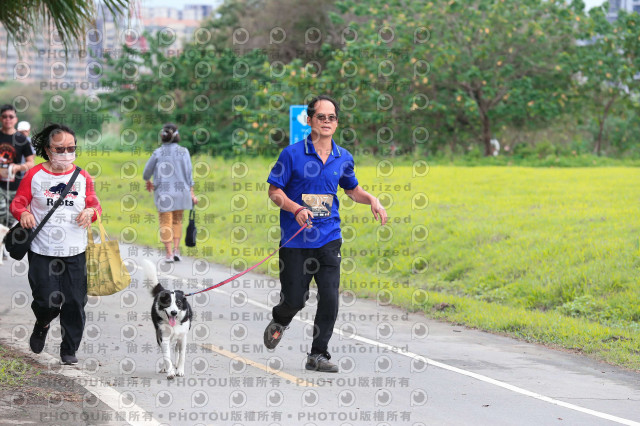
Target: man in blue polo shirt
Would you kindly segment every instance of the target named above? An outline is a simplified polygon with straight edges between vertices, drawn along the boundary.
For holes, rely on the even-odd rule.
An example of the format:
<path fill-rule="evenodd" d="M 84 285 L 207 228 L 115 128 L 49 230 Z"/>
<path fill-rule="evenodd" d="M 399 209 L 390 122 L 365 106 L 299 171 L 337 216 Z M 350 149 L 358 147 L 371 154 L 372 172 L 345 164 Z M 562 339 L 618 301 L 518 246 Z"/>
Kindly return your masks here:
<path fill-rule="evenodd" d="M 269 198 L 280 207 L 281 240 L 286 242 L 308 221 L 312 224 L 280 250 L 280 274 L 281 288 L 280 303 L 273 308 L 271 321 L 264 331 L 264 344 L 270 350 L 277 346 L 296 313 L 304 307 L 309 295 L 309 284 L 314 277 L 318 290 L 318 301 L 312 346 L 307 358 L 306 369 L 325 372 L 338 372 L 338 366 L 330 362 L 331 357 L 327 350 L 337 316 L 339 304 L 341 230 L 337 192 L 339 185 L 354 202 L 370 205 L 374 217 L 384 225 L 387 220 L 387 214 L 377 198 L 362 189 L 359 185 L 354 172 L 354 161 L 352 155 L 333 141 L 332 137 L 337 128 L 339 108 L 338 104 L 328 96 L 321 95 L 311 100 L 307 109 L 307 121 L 311 128 L 311 134 L 305 139 L 287 147 L 282 151 L 267 180 L 269 184 Z"/>

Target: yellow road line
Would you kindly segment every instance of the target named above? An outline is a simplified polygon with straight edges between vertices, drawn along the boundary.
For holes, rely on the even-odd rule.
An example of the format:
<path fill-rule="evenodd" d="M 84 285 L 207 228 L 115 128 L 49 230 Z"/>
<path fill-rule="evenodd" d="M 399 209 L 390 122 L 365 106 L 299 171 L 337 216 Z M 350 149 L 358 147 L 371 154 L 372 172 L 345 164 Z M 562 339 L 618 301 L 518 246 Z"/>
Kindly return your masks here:
<path fill-rule="evenodd" d="M 306 387 L 315 387 L 316 385 L 303 379 L 284 372 L 275 370 L 265 365 L 220 348 L 211 344 L 202 344 L 201 346 L 212 351 L 231 359 L 239 359 L 249 365 L 264 371 L 268 373 L 276 375 L 285 379 L 296 385 Z"/>

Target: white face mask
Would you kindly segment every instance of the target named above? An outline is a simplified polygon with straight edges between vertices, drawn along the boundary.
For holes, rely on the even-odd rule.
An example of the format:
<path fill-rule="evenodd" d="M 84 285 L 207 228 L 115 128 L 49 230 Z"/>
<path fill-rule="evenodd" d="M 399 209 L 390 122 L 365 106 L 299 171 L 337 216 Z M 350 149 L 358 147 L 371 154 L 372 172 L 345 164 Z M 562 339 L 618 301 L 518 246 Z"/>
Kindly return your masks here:
<path fill-rule="evenodd" d="M 65 169 L 75 161 L 76 157 L 76 153 L 60 153 L 62 154 L 52 152 L 50 156 L 50 160 L 53 168 L 58 169 Z"/>

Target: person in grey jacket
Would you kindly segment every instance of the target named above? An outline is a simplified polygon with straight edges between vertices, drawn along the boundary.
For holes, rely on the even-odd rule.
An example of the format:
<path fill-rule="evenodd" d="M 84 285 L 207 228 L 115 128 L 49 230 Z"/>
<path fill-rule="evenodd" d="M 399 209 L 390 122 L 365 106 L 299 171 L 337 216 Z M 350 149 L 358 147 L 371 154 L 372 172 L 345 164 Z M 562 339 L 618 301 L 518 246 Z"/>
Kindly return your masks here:
<path fill-rule="evenodd" d="M 149 192 L 155 191 L 154 201 L 159 214 L 160 238 L 166 249 L 165 262 L 181 261 L 179 247 L 182 234 L 183 210 L 191 209 L 198 201 L 193 189 L 194 185 L 191 160 L 189 152 L 186 148 L 179 145 L 180 138 L 177 126 L 172 123 L 168 123 L 163 126 L 160 136 L 162 145 L 154 151 L 143 171 L 143 178 L 146 182 L 146 187 Z"/>

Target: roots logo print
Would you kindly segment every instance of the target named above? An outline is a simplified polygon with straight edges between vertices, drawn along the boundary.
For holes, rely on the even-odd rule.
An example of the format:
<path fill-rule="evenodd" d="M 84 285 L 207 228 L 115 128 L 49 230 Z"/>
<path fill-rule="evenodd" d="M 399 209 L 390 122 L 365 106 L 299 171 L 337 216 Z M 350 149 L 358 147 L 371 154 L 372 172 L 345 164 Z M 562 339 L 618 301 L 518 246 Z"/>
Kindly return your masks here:
<path fill-rule="evenodd" d="M 56 185 L 51 187 L 47 190 L 44 191 L 44 195 L 48 198 L 48 205 L 53 205 L 53 199 L 59 197 L 66 187 L 66 183 L 59 183 Z M 78 194 L 77 188 L 77 184 L 74 185 L 65 198 L 65 199 L 69 199 L 73 200 L 77 198 Z"/>

